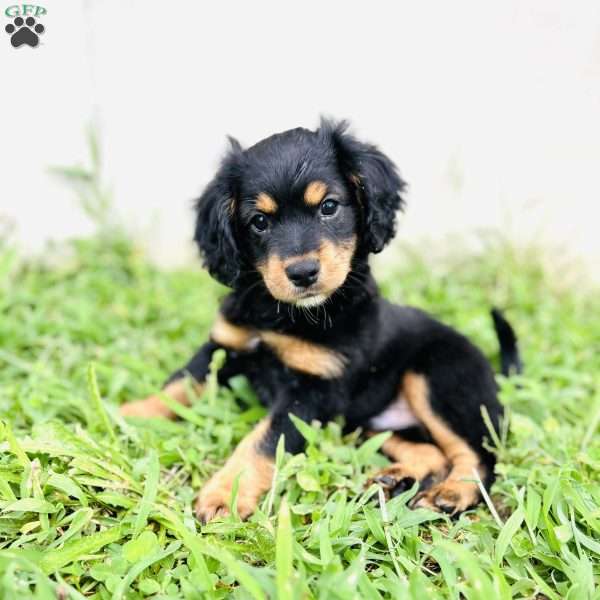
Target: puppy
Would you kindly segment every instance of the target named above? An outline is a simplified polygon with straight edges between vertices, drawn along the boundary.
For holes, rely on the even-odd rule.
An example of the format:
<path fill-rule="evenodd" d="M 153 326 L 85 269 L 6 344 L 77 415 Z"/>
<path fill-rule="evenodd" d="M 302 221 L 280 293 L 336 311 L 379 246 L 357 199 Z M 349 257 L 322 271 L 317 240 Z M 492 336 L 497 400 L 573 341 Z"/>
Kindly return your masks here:
<path fill-rule="evenodd" d="M 220 347 L 227 351 L 227 360 L 218 377 L 224 385 L 232 375 L 245 374 L 270 413 L 239 445 L 224 466 L 203 486 L 195 506 L 198 517 L 204 522 L 229 512 L 233 483 L 240 476 L 236 510 L 242 518 L 249 516 L 272 483 L 275 449 L 282 434 L 287 452 L 302 452 L 305 443 L 288 415 L 324 422 L 342 414 L 349 429 L 360 426 L 368 431 L 393 429 L 382 450 L 395 462 L 375 477 L 391 495 L 418 482 L 419 491 L 412 505 L 456 514 L 476 504 L 480 498 L 474 472 L 488 485 L 492 482 L 495 458 L 483 445 L 487 432 L 480 410 L 485 408 L 496 430 L 502 413 L 493 373 L 485 357 L 466 338 L 416 308 L 392 305 L 380 296 L 368 265 L 369 254 L 380 252 L 394 235 L 396 212 L 403 207 L 404 184 L 391 160 L 371 144 L 363 143 L 348 133 L 346 124 L 323 120 L 316 132 L 300 128 L 271 136 L 244 151 L 235 139 L 218 172 L 197 202 L 195 238 L 210 274 L 233 290 L 224 300 L 208 340 L 183 368 L 169 377 L 163 392 L 182 404 L 188 402 L 182 378 L 189 376 L 201 390 L 213 352 Z M 510 326 L 497 311 L 494 315 L 505 372 L 520 367 L 515 336 Z M 122 406 L 123 415 L 173 417 L 157 395 Z"/>

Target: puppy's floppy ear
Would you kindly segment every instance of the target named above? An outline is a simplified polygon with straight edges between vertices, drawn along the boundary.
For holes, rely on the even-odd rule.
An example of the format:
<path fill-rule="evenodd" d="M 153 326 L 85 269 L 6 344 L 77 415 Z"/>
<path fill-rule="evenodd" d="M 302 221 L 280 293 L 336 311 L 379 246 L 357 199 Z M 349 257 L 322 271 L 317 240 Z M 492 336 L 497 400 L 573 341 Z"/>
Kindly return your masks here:
<path fill-rule="evenodd" d="M 229 137 L 230 149 L 224 158 L 218 172 L 195 204 L 197 214 L 194 238 L 202 254 L 205 266 L 211 275 L 223 284 L 232 287 L 240 274 L 240 253 L 236 242 L 233 222 L 237 187 L 243 155 L 243 150 L 238 141 Z"/>
<path fill-rule="evenodd" d="M 345 120 L 337 123 L 323 118 L 317 134 L 333 146 L 341 170 L 351 184 L 356 187 L 360 202 L 363 204 L 363 228 L 362 241 L 364 249 L 368 252 L 379 253 L 395 234 L 396 222 L 396 212 L 405 205 L 401 194 L 405 187 L 405 183 L 401 178 L 393 162 L 373 145 L 361 142 L 347 132 L 348 124 Z"/>

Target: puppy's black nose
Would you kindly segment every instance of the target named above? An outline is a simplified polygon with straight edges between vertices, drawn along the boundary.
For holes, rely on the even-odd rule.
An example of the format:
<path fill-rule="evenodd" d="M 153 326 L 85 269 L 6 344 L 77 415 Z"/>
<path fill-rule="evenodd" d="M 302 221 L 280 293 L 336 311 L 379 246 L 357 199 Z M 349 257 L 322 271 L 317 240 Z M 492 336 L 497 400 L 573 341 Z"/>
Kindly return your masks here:
<path fill-rule="evenodd" d="M 286 273 L 290 281 L 295 285 L 299 287 L 308 287 L 317 281 L 320 267 L 318 260 L 304 260 L 293 263 L 285 268 Z"/>

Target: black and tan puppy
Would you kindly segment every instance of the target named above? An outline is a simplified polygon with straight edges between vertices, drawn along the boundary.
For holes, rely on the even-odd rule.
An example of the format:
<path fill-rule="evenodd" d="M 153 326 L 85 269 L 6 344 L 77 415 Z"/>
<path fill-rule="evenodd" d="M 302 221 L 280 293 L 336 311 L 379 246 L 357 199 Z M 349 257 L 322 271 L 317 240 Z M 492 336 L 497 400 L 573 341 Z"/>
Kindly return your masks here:
<path fill-rule="evenodd" d="M 502 412 L 491 367 L 481 353 L 464 337 L 415 308 L 392 305 L 380 297 L 368 265 L 368 254 L 381 251 L 394 235 L 396 211 L 402 207 L 403 183 L 393 163 L 375 147 L 359 141 L 346 132 L 346 125 L 323 121 L 317 132 L 299 128 L 275 135 L 244 151 L 235 140 L 220 169 L 198 202 L 195 237 L 210 273 L 233 290 L 224 300 L 208 340 L 185 367 L 171 376 L 163 391 L 184 404 L 187 400 L 182 379 L 188 374 L 201 387 L 213 352 L 218 348 L 227 349 L 227 363 L 218 375 L 224 384 L 235 374 L 245 374 L 269 412 L 199 493 L 196 510 L 203 522 L 228 512 L 233 482 L 239 474 L 238 511 L 243 518 L 253 513 L 261 496 L 272 484 L 274 450 L 283 433 L 287 450 L 295 454 L 303 449 L 303 440 L 289 418 L 290 412 L 308 422 L 314 419 L 324 422 L 342 414 L 349 428 L 360 426 L 367 430 L 393 429 L 395 433 L 382 448 L 395 462 L 377 478 L 393 492 L 419 481 L 420 491 L 412 504 L 457 514 L 480 501 L 474 469 L 488 485 L 493 479 L 494 457 L 483 445 L 487 433 L 480 411 L 485 406 L 496 429 Z M 515 338 L 510 327 L 498 313 L 495 318 L 507 370 L 518 363 Z M 122 406 L 123 415 L 173 416 L 157 396 Z"/>

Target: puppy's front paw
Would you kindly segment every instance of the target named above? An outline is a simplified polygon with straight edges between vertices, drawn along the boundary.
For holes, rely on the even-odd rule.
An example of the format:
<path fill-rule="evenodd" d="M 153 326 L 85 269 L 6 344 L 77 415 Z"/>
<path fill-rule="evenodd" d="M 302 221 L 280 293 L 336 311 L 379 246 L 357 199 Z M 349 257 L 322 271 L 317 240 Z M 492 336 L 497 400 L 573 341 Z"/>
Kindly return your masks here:
<path fill-rule="evenodd" d="M 129 402 L 120 406 L 119 411 L 122 416 L 131 417 L 142 417 L 147 418 L 152 417 L 173 418 L 174 414 L 161 400 L 158 396 L 151 396 L 145 399 Z"/>
<path fill-rule="evenodd" d="M 239 477 L 237 500 L 237 512 L 242 519 L 249 517 L 255 510 L 262 494 L 270 488 L 274 471 L 274 465 L 273 458 L 259 451 L 259 445 L 270 425 L 270 421 L 266 419 L 258 424 L 254 430 L 243 439 L 221 470 L 214 475 L 205 485 L 201 491 L 196 502 L 195 509 L 198 517 L 204 524 L 218 516 L 223 516 L 229 514 L 233 488 L 235 480 Z"/>
<path fill-rule="evenodd" d="M 198 519 L 204 524 L 216 518 L 229 515 L 232 496 L 233 485 L 237 474 L 232 470 L 224 468 L 215 475 L 202 489 L 196 501 L 195 510 Z M 256 508 L 261 495 L 265 489 L 256 485 L 256 482 L 240 476 L 237 499 L 237 512 L 241 519 L 245 519 L 252 515 Z"/>
<path fill-rule="evenodd" d="M 211 489 L 207 486 L 199 495 L 195 504 L 195 512 L 198 519 L 204 524 L 218 517 L 223 517 L 230 514 L 229 508 L 231 500 L 231 495 L 230 491 L 217 488 Z"/>

